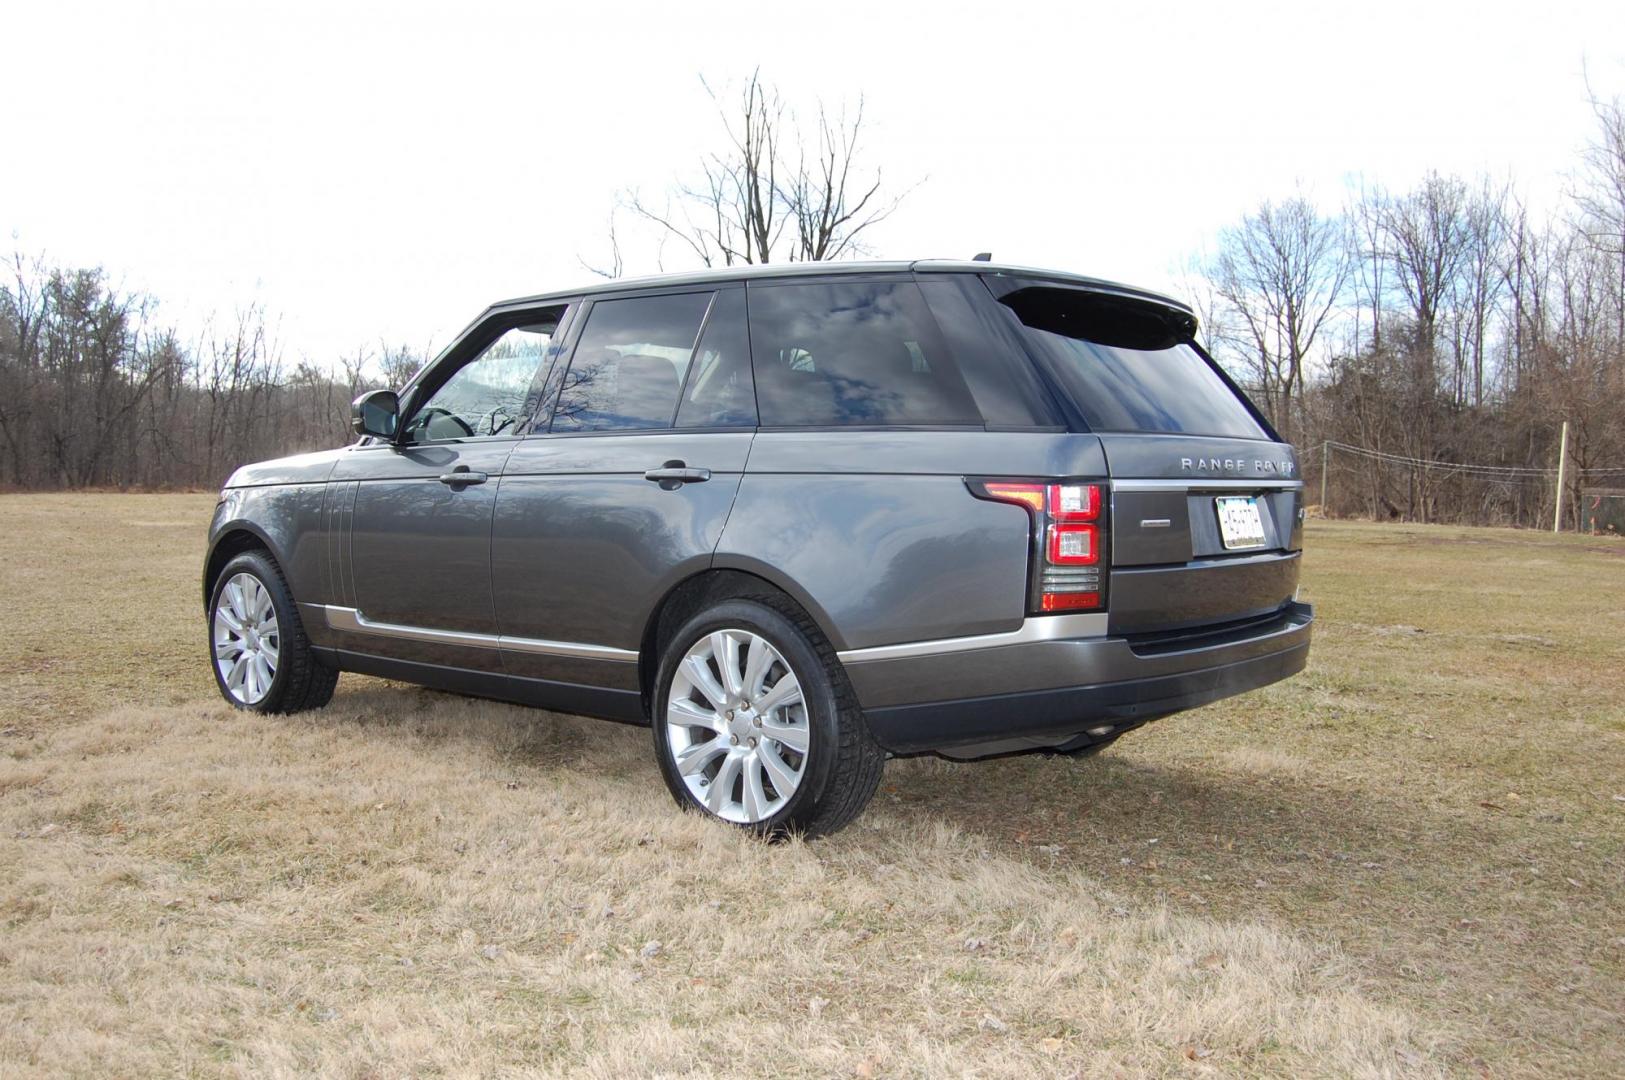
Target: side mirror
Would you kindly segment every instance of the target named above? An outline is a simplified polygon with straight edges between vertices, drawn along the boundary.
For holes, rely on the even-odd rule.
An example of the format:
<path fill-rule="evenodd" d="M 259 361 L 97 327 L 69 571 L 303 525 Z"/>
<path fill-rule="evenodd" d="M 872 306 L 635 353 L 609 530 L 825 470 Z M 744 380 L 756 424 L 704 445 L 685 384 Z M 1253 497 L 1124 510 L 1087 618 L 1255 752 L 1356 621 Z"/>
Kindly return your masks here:
<path fill-rule="evenodd" d="M 396 391 L 385 389 L 369 391 L 356 398 L 352 405 L 351 428 L 359 436 L 370 436 L 392 439 L 396 432 L 399 415 L 399 399 Z"/>

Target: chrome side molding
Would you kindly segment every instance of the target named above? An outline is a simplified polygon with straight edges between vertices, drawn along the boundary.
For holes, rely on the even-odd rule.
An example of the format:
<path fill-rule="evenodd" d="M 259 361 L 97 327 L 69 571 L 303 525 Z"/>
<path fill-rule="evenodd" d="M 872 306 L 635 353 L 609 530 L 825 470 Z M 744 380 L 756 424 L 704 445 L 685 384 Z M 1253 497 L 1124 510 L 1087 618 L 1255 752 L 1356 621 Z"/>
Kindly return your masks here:
<path fill-rule="evenodd" d="M 506 650 L 524 653 L 626 662 L 635 662 L 639 655 L 634 651 L 607 646 L 418 627 L 372 621 L 355 608 L 326 605 L 322 607 L 329 629 L 431 643 Z"/>
<path fill-rule="evenodd" d="M 1108 617 L 1105 613 L 1028 617 L 1018 630 L 1000 633 L 919 641 L 836 652 L 842 663 L 858 663 L 945 654 L 1062 639 L 1105 637 Z"/>
<path fill-rule="evenodd" d="M 318 606 L 332 630 L 431 643 L 620 662 L 637 662 L 637 651 L 607 646 L 428 628 L 373 621 L 355 608 L 327 605 Z M 837 652 L 838 658 L 845 664 L 945 654 L 1060 639 L 1103 637 L 1107 632 L 1107 615 L 1103 613 L 1028 617 L 1018 630 L 1000 633 L 918 641 Z"/>

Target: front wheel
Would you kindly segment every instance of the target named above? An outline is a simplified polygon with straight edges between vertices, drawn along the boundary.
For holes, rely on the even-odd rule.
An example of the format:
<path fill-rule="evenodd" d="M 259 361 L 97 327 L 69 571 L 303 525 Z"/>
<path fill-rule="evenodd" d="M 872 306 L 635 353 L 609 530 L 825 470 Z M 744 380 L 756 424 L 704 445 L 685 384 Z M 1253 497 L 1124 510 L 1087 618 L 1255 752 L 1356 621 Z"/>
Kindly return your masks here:
<path fill-rule="evenodd" d="M 823 834 L 842 828 L 864 808 L 878 786 L 885 754 L 873 741 L 834 653 L 810 619 L 789 605 L 743 599 L 726 601 L 689 619 L 667 642 L 658 671 L 653 728 L 655 749 L 667 786 L 680 804 L 763 834 Z"/>
<path fill-rule="evenodd" d="M 338 672 L 321 664 L 312 653 L 292 597 L 278 565 L 264 552 L 250 551 L 236 556 L 224 567 L 213 589 L 209 611 L 209 632 L 213 669 L 221 694 L 236 708 L 266 713 L 289 713 L 325 706 L 334 693 Z"/>

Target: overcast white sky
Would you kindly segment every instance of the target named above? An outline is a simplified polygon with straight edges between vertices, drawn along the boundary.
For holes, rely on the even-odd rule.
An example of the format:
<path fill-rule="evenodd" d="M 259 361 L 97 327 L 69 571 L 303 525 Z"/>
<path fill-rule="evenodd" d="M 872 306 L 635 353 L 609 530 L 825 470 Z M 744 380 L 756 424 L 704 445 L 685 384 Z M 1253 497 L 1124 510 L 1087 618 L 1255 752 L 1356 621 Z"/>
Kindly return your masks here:
<path fill-rule="evenodd" d="M 622 188 L 658 194 L 718 139 L 717 116 L 698 79 L 739 81 L 757 64 L 793 103 L 867 96 L 871 156 L 898 185 L 921 184 L 870 239 L 876 257 L 966 257 L 977 252 L 1178 291 L 1177 267 L 1252 203 L 1303 187 L 1330 204 L 1355 174 L 1401 188 L 1431 169 L 1514 177 L 1541 207 L 1553 205 L 1590 129 L 1581 65 L 1602 94 L 1625 93 L 1625 3 L 1310 4 L 838 4 L 415 4 L 79 3 L 3 0 L 0 87 L 8 104 L 0 152 L 0 224 L 20 250 L 60 263 L 105 266 L 116 281 L 160 297 L 164 317 L 191 331 L 206 314 L 260 301 L 279 317 L 285 353 L 321 361 L 380 341 L 442 344 L 489 301 L 585 281 L 578 259 L 604 255 L 604 221 Z M 654 271 L 653 247 L 629 244 L 628 271 Z M 684 265 L 668 246 L 667 269 Z"/>

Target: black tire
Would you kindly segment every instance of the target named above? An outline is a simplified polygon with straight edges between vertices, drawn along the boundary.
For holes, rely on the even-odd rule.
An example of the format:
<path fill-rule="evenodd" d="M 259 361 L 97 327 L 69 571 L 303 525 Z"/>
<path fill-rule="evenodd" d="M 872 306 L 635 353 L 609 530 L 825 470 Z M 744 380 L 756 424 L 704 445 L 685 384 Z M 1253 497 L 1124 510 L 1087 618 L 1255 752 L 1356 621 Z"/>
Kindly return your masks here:
<path fill-rule="evenodd" d="M 810 740 L 800 784 L 781 809 L 763 821 L 737 825 L 764 836 L 799 835 L 809 837 L 830 834 L 851 822 L 869 802 L 880 782 L 886 753 L 873 741 L 863 715 L 832 647 L 809 617 L 789 602 L 770 596 L 725 600 L 689 618 L 665 640 L 656 676 L 652 723 L 655 752 L 666 785 L 680 806 L 720 819 L 693 796 L 677 769 L 667 731 L 667 704 L 676 669 L 690 648 L 704 636 L 722 629 L 741 629 L 763 636 L 781 655 L 801 685 Z"/>
<path fill-rule="evenodd" d="M 210 667 L 222 696 L 236 708 L 263 713 L 293 713 L 326 705 L 332 699 L 339 672 L 319 662 L 311 649 L 290 590 L 278 565 L 266 552 L 254 550 L 236 556 L 223 568 L 214 585 L 208 610 L 207 633 Z M 254 577 L 269 595 L 275 612 L 279 634 L 277 664 L 267 692 L 255 702 L 246 703 L 233 696 L 215 658 L 215 620 L 222 596 L 229 582 L 243 573 Z"/>

